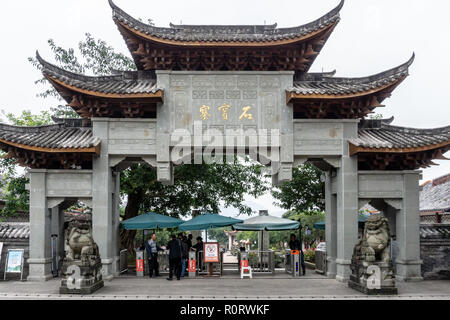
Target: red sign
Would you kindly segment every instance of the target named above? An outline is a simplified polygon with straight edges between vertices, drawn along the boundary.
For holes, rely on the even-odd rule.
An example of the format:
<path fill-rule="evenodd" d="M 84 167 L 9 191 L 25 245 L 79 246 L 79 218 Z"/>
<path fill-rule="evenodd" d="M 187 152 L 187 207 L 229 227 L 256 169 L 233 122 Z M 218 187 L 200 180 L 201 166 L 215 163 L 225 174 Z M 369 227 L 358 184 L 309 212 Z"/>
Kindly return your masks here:
<path fill-rule="evenodd" d="M 212 243 L 204 243 L 203 252 L 204 258 L 204 262 L 207 263 L 218 263 L 220 262 L 219 249 L 219 243 L 215 242 L 215 243 L 210 242 Z"/>
<path fill-rule="evenodd" d="M 142 259 L 138 259 L 140 260 L 136 260 L 136 271 L 139 272 L 144 272 L 144 260 Z"/>
<path fill-rule="evenodd" d="M 293 255 L 298 255 L 301 253 L 297 250 L 292 250 L 291 253 Z"/>
<path fill-rule="evenodd" d="M 245 268 L 249 266 L 249 261 L 247 260 L 241 260 L 241 268 Z"/>
<path fill-rule="evenodd" d="M 189 262 L 188 269 L 190 273 L 192 273 L 196 272 L 196 260 L 189 260 Z"/>

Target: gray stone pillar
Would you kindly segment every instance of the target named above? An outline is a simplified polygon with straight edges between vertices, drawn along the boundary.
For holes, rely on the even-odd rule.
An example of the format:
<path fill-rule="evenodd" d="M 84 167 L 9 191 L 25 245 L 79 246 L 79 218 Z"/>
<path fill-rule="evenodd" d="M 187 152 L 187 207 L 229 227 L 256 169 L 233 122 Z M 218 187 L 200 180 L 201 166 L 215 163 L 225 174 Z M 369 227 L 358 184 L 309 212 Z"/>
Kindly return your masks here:
<path fill-rule="evenodd" d="M 325 175 L 325 196 L 326 218 L 325 222 L 326 226 L 326 232 L 327 268 L 327 277 L 332 278 L 332 279 L 336 278 L 336 268 L 337 246 L 337 224 L 336 201 L 336 195 L 332 193 L 331 180 L 331 175 L 328 171 Z"/>
<path fill-rule="evenodd" d="M 60 263 L 64 257 L 64 242 L 65 238 L 64 229 L 64 211 L 61 206 L 57 206 L 51 209 L 51 235 L 57 235 L 57 239 L 56 244 L 57 246 L 56 250 L 57 254 L 57 261 L 59 267 Z"/>
<path fill-rule="evenodd" d="M 120 276 L 120 232 L 119 228 L 120 220 L 120 172 L 113 172 L 114 186 L 113 202 L 112 219 L 112 225 L 113 249 L 112 247 L 113 253 L 113 260 L 114 258 L 112 269 L 114 276 Z"/>
<path fill-rule="evenodd" d="M 46 190 L 46 170 L 30 170 L 30 256 L 28 260 L 29 266 L 29 275 L 27 279 L 29 281 L 46 281 L 52 278 L 51 269 L 52 260 L 51 259 L 51 213 L 47 207 Z"/>
<path fill-rule="evenodd" d="M 337 247 L 336 270 L 336 280 L 343 282 L 348 281 L 350 276 L 350 267 L 353 249 L 358 239 L 358 181 L 357 158 L 345 156 L 342 159 L 342 163 L 341 167 L 337 169 L 336 185 L 337 197 Z"/>
<path fill-rule="evenodd" d="M 420 258 L 420 241 L 419 188 L 420 172 L 408 172 L 404 174 L 404 191 L 402 209 L 397 211 L 396 220 L 396 234 L 398 253 L 396 260 L 396 280 L 401 281 L 420 281 L 424 279 L 421 276 L 421 266 L 422 262 Z"/>
<path fill-rule="evenodd" d="M 98 244 L 102 263 L 103 280 L 112 280 L 114 272 L 113 267 L 114 258 L 116 255 L 113 251 L 114 247 L 113 228 L 113 206 L 112 195 L 114 190 L 112 169 L 109 166 L 108 146 L 109 128 L 108 119 L 93 119 L 93 135 L 101 139 L 102 143 L 101 153 L 99 157 L 93 159 L 93 181 L 92 186 L 93 192 L 92 205 L 93 213 L 92 211 L 93 234 L 94 241 Z"/>

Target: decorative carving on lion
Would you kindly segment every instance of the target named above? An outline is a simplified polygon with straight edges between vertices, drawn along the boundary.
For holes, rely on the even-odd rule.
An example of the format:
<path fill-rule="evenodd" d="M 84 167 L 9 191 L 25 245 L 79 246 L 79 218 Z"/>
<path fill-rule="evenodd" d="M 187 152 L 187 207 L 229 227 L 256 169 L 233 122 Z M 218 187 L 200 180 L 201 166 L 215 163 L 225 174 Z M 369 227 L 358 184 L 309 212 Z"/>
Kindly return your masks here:
<path fill-rule="evenodd" d="M 90 256 L 98 254 L 98 247 L 95 243 L 93 239 L 91 230 L 82 229 L 78 227 L 73 227 L 70 232 L 66 240 L 65 248 L 66 252 L 66 258 L 68 261 L 81 260 L 85 260 Z"/>
<path fill-rule="evenodd" d="M 380 261 L 386 263 L 391 263 L 390 246 L 391 240 L 388 219 L 381 215 L 371 215 L 366 222 L 363 236 L 356 245 L 354 255 L 360 257 L 363 261 L 370 262 Z"/>

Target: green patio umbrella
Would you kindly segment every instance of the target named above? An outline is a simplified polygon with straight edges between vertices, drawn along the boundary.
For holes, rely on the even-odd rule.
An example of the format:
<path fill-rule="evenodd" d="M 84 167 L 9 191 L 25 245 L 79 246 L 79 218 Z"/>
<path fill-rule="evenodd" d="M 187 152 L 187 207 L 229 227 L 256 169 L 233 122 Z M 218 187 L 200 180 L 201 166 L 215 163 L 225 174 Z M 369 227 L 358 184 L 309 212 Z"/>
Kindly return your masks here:
<path fill-rule="evenodd" d="M 192 219 L 184 223 L 179 226 L 179 230 L 184 231 L 195 231 L 211 229 L 231 226 L 238 223 L 242 223 L 243 220 L 236 219 L 219 215 L 215 214 L 206 213 L 208 214 L 203 214 Z"/>
<path fill-rule="evenodd" d="M 361 227 L 362 227 L 369 217 L 369 216 L 361 214 L 359 214 L 358 217 L 358 222 L 360 226 Z M 316 229 L 323 230 L 325 230 L 325 221 L 323 221 L 321 222 L 316 223 L 312 226 Z"/>
<path fill-rule="evenodd" d="M 296 230 L 300 228 L 300 223 L 296 221 L 276 217 L 272 216 L 258 216 L 245 220 L 243 223 L 234 225 L 232 228 L 238 231 L 275 231 Z"/>
<path fill-rule="evenodd" d="M 158 229 L 173 228 L 177 227 L 183 223 L 182 220 L 159 214 L 150 212 L 150 213 L 143 214 L 138 216 L 121 222 L 121 227 L 127 230 L 149 230 Z"/>

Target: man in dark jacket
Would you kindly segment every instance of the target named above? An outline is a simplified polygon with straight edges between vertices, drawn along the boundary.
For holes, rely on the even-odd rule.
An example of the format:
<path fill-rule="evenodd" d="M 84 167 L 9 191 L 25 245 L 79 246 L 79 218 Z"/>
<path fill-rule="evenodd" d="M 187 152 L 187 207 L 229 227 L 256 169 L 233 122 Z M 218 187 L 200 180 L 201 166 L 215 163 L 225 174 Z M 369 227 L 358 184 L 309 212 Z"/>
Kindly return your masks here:
<path fill-rule="evenodd" d="M 156 242 L 157 237 L 155 233 L 152 233 L 151 238 L 146 242 L 145 243 L 145 248 L 147 252 L 147 256 L 149 264 L 149 277 L 152 278 L 153 274 L 154 271 L 155 273 L 155 277 L 159 277 L 159 275 L 158 253 L 159 251 L 163 251 L 163 249 L 158 246 Z"/>
<path fill-rule="evenodd" d="M 204 244 L 201 237 L 200 236 L 196 238 L 197 242 L 196 244 L 192 246 L 192 250 L 196 251 L 196 255 L 198 263 L 198 268 L 201 272 L 202 268 L 203 250 L 203 246 Z"/>
<path fill-rule="evenodd" d="M 185 275 L 186 267 L 189 256 L 189 247 L 187 242 L 188 238 L 184 235 L 181 232 L 179 235 L 179 239 L 181 239 L 182 243 L 182 250 L 181 269 L 181 277 L 184 277 Z"/>
<path fill-rule="evenodd" d="M 175 235 L 171 235 L 171 239 L 168 244 L 169 254 L 169 278 L 166 279 L 168 280 L 173 281 L 173 274 L 175 273 L 177 280 L 180 280 L 181 270 L 182 247 L 181 240 L 176 238 Z"/>
<path fill-rule="evenodd" d="M 300 241 L 296 239 L 296 238 L 295 234 L 291 234 L 290 239 L 289 246 L 291 250 L 297 250 L 300 252 L 301 258 L 301 263 L 303 277 L 305 275 L 306 271 L 306 267 L 304 259 L 304 255 Z"/>
<path fill-rule="evenodd" d="M 189 234 L 187 238 L 188 250 L 190 251 L 192 247 L 192 241 L 193 235 L 191 234 Z"/>

